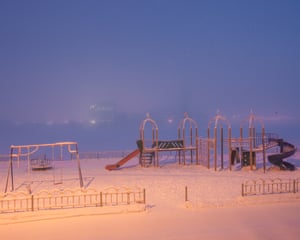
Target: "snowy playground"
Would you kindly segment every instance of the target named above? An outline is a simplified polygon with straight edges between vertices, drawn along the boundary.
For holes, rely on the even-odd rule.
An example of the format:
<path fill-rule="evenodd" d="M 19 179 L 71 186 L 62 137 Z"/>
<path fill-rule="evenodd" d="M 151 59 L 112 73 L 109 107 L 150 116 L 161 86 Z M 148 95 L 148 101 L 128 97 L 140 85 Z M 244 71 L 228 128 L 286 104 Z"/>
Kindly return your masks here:
<path fill-rule="evenodd" d="M 142 121 L 139 130 L 140 134 L 140 138 L 137 142 L 138 149 L 135 150 L 115 164 L 106 166 L 106 170 L 114 170 L 119 168 L 133 158 L 139 155 L 139 164 L 144 167 L 148 167 L 152 165 L 158 167 L 160 164 L 160 153 L 167 152 L 174 152 L 179 164 L 193 164 L 206 166 L 209 169 L 213 165 L 214 170 L 230 168 L 230 170 L 237 165 L 240 167 L 248 167 L 252 170 L 262 166 L 265 173 L 267 166 L 267 158 L 272 167 L 277 167 L 282 170 L 295 170 L 295 166 L 284 159 L 293 155 L 298 149 L 292 144 L 285 141 L 275 133 L 266 133 L 264 124 L 261 118 L 256 116 L 251 112 L 248 118 L 240 124 L 239 137 L 232 137 L 232 130 L 229 121 L 218 113 L 215 117 L 211 119 L 208 125 L 206 137 L 198 137 L 198 125 L 196 121 L 189 117 L 187 113 L 184 114 L 184 118 L 180 121 L 178 128 L 178 139 L 164 140 L 159 139 L 159 129 L 157 124 L 148 113 L 146 119 Z M 225 131 L 223 125 L 227 126 Z M 256 132 L 259 128 L 260 132 Z M 246 128 L 246 134 L 244 133 Z"/>
<path fill-rule="evenodd" d="M 159 139 L 159 131 L 163 131 L 149 115 L 141 122 L 137 144 L 137 149 L 124 153 L 119 157 L 81 158 L 76 142 L 67 142 L 16 146 L 12 145 L 9 161 L 0 161 L 1 180 L 0 185 L 4 188 L 1 197 L 0 229 L 2 238 L 45 239 L 97 239 L 101 238 L 112 239 L 197 239 L 201 238 L 214 239 L 234 238 L 253 239 L 298 239 L 300 235 L 299 201 L 300 197 L 300 156 L 295 146 L 273 133 L 266 132 L 264 124 L 260 118 L 251 113 L 248 119 L 241 123 L 238 136 L 233 136 L 230 123 L 219 113 L 209 122 L 205 137 L 199 136 L 199 127 L 196 121 L 186 114 L 178 126 L 178 139 Z"/>

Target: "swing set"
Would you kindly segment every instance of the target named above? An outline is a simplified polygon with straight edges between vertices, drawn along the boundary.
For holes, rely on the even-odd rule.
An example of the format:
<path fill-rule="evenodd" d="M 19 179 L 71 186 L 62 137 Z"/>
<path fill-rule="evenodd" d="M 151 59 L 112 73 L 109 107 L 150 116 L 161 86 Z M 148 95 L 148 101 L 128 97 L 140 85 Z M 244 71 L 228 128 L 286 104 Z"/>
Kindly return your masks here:
<path fill-rule="evenodd" d="M 21 145 L 12 145 L 10 148 L 10 157 L 9 164 L 6 181 L 5 189 L 4 193 L 8 192 L 9 184 L 11 185 L 10 191 L 15 191 L 14 170 L 14 163 L 16 160 L 18 168 L 23 161 L 27 162 L 27 173 L 30 181 L 32 172 L 33 171 L 45 171 L 53 168 L 53 162 L 57 160 L 64 160 L 65 149 L 67 149 L 67 153 L 70 154 L 71 160 L 75 156 L 77 164 L 79 181 L 80 188 L 84 187 L 83 186 L 83 180 L 80 163 L 77 142 L 59 142 L 55 143 L 43 144 Z M 33 157 L 41 148 L 45 151 L 50 149 L 52 155 L 51 159 L 47 158 L 46 154 L 41 155 L 43 156 Z M 56 181 L 54 174 L 54 184 L 57 184 L 61 181 Z"/>

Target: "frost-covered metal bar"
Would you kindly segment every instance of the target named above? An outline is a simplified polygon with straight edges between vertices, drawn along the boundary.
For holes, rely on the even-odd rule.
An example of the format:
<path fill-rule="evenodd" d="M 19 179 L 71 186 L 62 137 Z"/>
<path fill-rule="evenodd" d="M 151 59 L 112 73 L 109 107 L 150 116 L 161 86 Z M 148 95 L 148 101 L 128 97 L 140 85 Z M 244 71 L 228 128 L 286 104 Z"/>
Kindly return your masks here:
<path fill-rule="evenodd" d="M 6 193 L 8 190 L 9 181 L 11 184 L 11 191 L 14 191 L 14 178 L 13 163 L 13 159 L 16 158 L 19 165 L 20 158 L 23 157 L 27 157 L 27 171 L 30 178 L 30 171 L 32 166 L 31 165 L 30 156 L 35 153 L 42 147 L 60 147 L 60 155 L 62 159 L 62 155 L 63 147 L 67 145 L 68 152 L 71 154 L 75 154 L 76 156 L 77 165 L 79 178 L 80 187 L 83 188 L 83 180 L 78 151 L 78 146 L 77 142 L 73 142 L 67 141 L 69 142 L 61 142 L 42 144 L 19 145 L 11 145 L 10 150 L 10 159 L 7 176 L 5 188 L 4 192 Z"/>

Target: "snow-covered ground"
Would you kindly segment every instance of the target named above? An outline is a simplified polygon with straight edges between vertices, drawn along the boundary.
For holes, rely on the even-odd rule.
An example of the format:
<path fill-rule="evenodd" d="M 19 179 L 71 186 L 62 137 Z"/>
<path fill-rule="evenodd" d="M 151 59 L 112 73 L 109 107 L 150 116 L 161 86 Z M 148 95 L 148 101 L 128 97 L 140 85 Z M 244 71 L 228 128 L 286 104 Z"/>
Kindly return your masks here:
<path fill-rule="evenodd" d="M 131 160 L 120 169 L 113 171 L 105 171 L 105 165 L 114 163 L 120 159 L 81 159 L 82 173 L 86 187 L 92 187 L 100 190 L 112 186 L 142 187 L 146 189 L 146 204 L 141 206 L 104 207 L 100 208 L 88 208 L 0 214 L 0 235 L 2 239 L 252 239 L 300 239 L 300 193 L 290 194 L 278 194 L 241 197 L 241 184 L 247 180 L 263 178 L 268 179 L 274 178 L 289 179 L 295 179 L 300 178 L 300 156 L 299 151 L 287 161 L 296 165 L 299 169 L 295 171 L 281 171 L 268 165 L 268 169 L 265 174 L 262 168 L 253 171 L 237 168 L 231 171 L 228 169 L 215 171 L 198 165 L 178 165 L 172 155 L 161 158 L 161 167 L 142 168 L 137 163 L 137 158 Z M 36 172 L 29 176 L 22 164 L 20 168 L 15 168 L 15 185 L 21 192 L 25 186 L 21 185 L 30 178 L 40 179 L 38 183 L 32 185 L 32 191 L 58 187 L 47 180 L 53 179 L 53 170 Z M 56 177 L 62 175 L 64 184 L 59 185 L 60 188 L 75 188 L 79 186 L 76 164 L 71 161 L 55 163 Z M 0 161 L 0 187 L 4 189 L 7 171 L 7 162 Z M 185 190 L 187 186 L 188 192 L 188 201 L 185 201 Z"/>

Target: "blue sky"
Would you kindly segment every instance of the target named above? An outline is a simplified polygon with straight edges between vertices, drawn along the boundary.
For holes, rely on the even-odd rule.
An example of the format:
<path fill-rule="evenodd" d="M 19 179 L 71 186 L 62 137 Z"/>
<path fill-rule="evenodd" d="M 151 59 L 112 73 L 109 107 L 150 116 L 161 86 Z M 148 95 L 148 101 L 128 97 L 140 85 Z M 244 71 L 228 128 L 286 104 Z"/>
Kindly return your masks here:
<path fill-rule="evenodd" d="M 114 106 L 116 112 L 128 115 L 143 114 L 148 112 L 161 116 L 182 113 L 186 111 L 198 117 L 205 117 L 204 123 L 219 110 L 228 117 L 233 118 L 240 115 L 246 116 L 251 110 L 267 119 L 273 119 L 297 122 L 300 118 L 298 89 L 300 73 L 300 5 L 299 1 L 256 0 L 224 1 L 186 1 L 102 0 L 68 1 L 0 0 L 0 120 L 31 123 L 85 122 L 90 120 L 89 107 L 93 104 Z"/>

